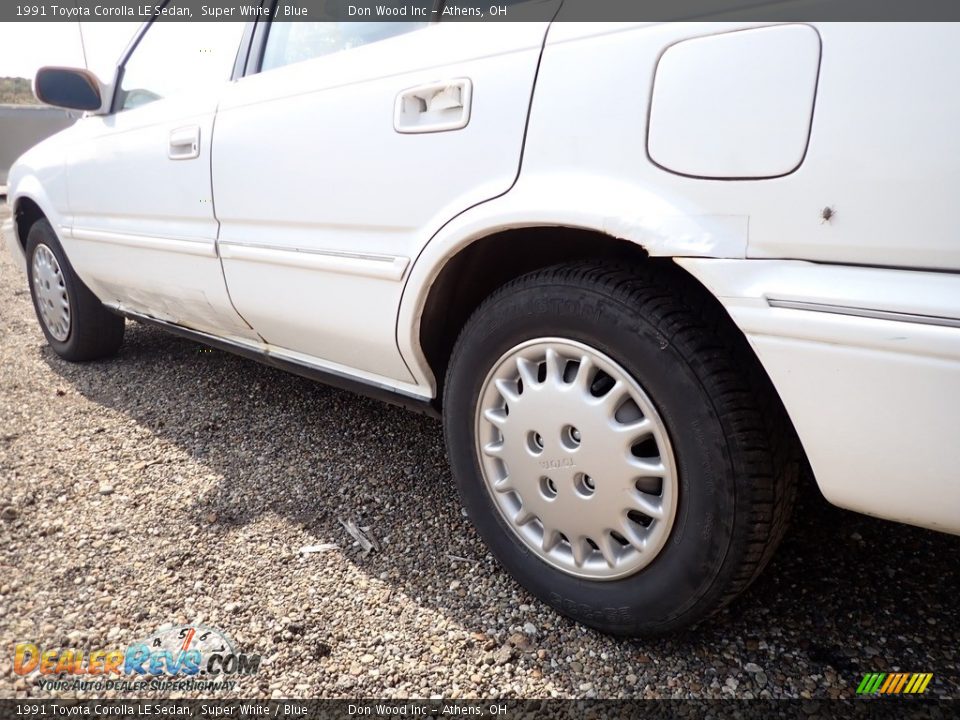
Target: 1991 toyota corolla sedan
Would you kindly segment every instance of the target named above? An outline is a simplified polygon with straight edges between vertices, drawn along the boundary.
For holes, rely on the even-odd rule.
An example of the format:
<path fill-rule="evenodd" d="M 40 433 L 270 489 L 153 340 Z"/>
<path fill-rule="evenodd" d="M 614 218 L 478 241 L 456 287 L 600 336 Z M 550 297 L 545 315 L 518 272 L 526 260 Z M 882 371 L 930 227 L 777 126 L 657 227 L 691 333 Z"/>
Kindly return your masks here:
<path fill-rule="evenodd" d="M 272 23 L 268 17 L 255 23 L 180 23 L 161 19 L 145 26 L 110 79 L 60 67 L 40 70 L 34 88 L 42 101 L 88 111 L 76 125 L 27 152 L 10 173 L 8 247 L 25 269 L 41 328 L 56 354 L 75 362 L 116 354 L 129 317 L 308 376 L 442 414 L 453 472 L 468 514 L 500 562 L 532 593 L 580 622 L 616 634 L 658 634 L 697 623 L 735 597 L 761 572 L 785 530 L 799 469 L 808 463 L 824 496 L 841 507 L 943 531 L 960 532 L 960 161 L 960 31 L 940 25 L 456 23 Z"/>

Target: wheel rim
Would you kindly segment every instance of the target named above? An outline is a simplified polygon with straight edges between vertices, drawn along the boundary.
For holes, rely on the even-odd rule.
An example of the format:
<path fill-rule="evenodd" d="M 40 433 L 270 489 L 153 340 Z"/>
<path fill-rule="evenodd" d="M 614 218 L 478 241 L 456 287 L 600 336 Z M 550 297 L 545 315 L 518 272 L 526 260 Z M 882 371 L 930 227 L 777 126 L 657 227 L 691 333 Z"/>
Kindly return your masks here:
<path fill-rule="evenodd" d="M 68 338 L 71 326 L 71 309 L 64 276 L 56 257 L 48 246 L 42 243 L 37 245 L 33 257 L 32 277 L 35 296 L 41 319 L 48 332 L 57 340 L 63 342 Z"/>
<path fill-rule="evenodd" d="M 475 417 L 476 446 L 486 488 L 509 528 L 532 552 L 546 562 L 570 575 L 595 580 L 612 580 L 630 576 L 649 564 L 661 551 L 673 526 L 677 504 L 677 470 L 666 427 L 649 397 L 628 372 L 608 356 L 578 341 L 556 338 L 538 338 L 513 347 L 497 361 L 483 383 Z"/>

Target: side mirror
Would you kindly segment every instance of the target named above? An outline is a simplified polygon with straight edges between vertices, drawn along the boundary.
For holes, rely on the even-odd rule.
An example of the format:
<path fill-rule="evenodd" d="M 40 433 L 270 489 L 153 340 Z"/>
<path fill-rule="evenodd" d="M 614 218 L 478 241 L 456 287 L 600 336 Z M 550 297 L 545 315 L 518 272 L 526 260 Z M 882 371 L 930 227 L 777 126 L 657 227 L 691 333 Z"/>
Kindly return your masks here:
<path fill-rule="evenodd" d="M 88 70 L 62 67 L 44 67 L 37 71 L 34 81 L 34 93 L 38 100 L 46 104 L 71 109 L 87 111 L 98 111 L 102 108 L 104 97 L 104 87 L 95 75 Z"/>

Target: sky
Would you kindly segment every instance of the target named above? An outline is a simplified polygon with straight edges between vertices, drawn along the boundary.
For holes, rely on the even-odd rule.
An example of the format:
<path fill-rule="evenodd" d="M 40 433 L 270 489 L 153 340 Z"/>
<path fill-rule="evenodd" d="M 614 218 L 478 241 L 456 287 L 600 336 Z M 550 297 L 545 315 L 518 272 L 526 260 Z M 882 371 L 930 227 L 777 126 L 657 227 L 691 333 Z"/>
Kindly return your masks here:
<path fill-rule="evenodd" d="M 59 65 L 83 67 L 84 62 L 80 39 L 82 27 L 89 67 L 105 81 L 110 82 L 117 60 L 140 25 L 136 22 L 112 22 L 0 22 L 0 77 L 10 76 L 32 78 L 37 69 L 44 65 Z"/>

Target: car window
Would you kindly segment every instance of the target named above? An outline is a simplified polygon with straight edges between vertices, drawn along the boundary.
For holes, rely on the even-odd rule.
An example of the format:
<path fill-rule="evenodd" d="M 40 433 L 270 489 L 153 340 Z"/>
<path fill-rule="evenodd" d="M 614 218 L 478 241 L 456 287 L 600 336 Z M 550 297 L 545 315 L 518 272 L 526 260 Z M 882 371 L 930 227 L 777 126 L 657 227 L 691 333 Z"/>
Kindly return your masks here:
<path fill-rule="evenodd" d="M 268 70 L 369 44 L 427 26 L 429 22 L 278 22 L 272 23 L 266 43 L 261 70 Z M 292 3 L 281 2 L 281 6 Z"/>
<path fill-rule="evenodd" d="M 245 24 L 237 22 L 190 22 L 166 20 L 161 17 L 148 28 L 124 66 L 117 103 L 119 110 L 126 110 L 183 92 L 221 83 L 229 80 Z M 172 0 L 166 8 L 174 9 L 191 5 L 190 0 Z"/>

